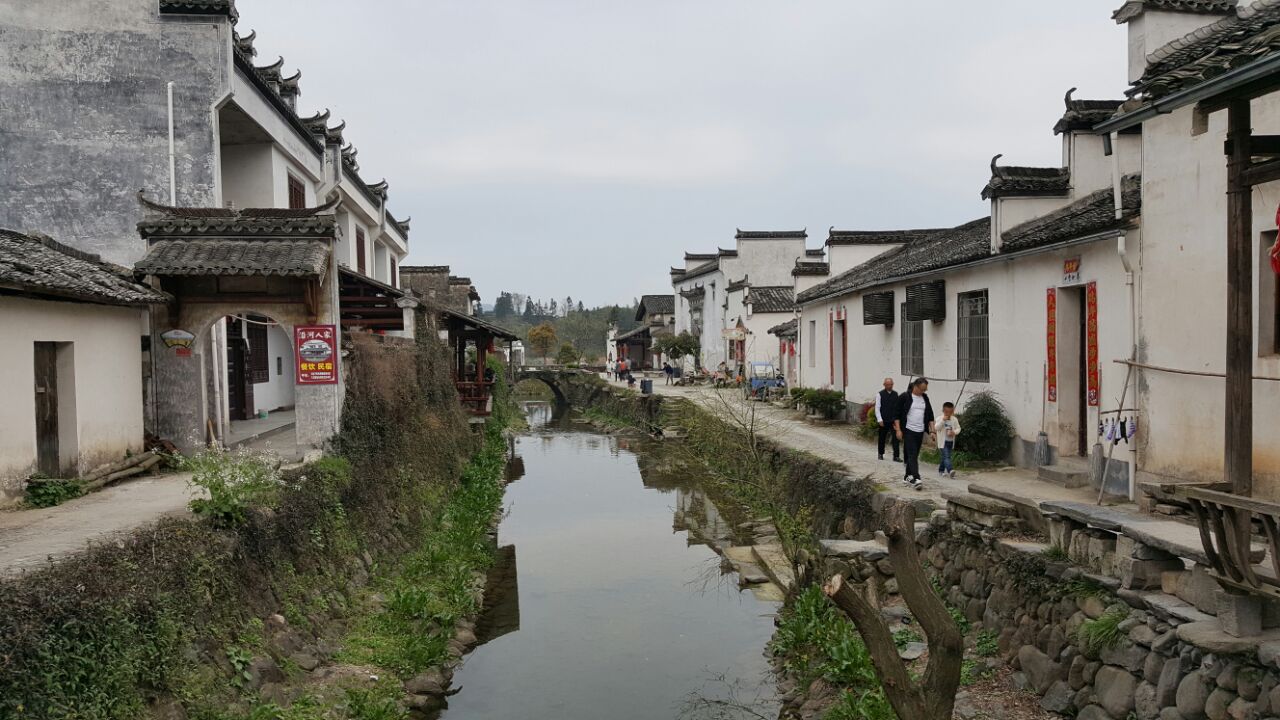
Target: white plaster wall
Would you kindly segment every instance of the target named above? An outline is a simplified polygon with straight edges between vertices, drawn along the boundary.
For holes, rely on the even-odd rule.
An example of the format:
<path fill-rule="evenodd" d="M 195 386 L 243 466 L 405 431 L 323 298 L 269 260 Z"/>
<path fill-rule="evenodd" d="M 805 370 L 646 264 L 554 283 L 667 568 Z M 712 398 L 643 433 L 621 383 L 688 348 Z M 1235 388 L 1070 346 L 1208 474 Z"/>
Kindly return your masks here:
<path fill-rule="evenodd" d="M 801 238 L 793 239 L 742 239 L 737 241 L 738 257 L 722 259 L 722 268 L 732 280 L 740 280 L 744 274 L 749 277 L 751 284 L 757 286 L 792 285 L 791 272 L 795 266 L 796 260 L 805 256 L 805 241 Z"/>
<path fill-rule="evenodd" d="M 1113 184 L 1113 159 L 1104 154 L 1103 136 L 1085 133 L 1069 133 L 1068 143 L 1070 150 L 1069 166 L 1071 173 L 1071 197 L 1072 201 L 1101 190 L 1111 188 Z M 1120 157 L 1122 162 L 1121 175 L 1138 172 L 1140 156 L 1135 150 L 1138 142 L 1138 136 L 1127 135 L 1121 137 Z"/>
<path fill-rule="evenodd" d="M 374 242 L 374 258 L 369 270 L 370 276 L 377 280 L 390 284 L 391 280 L 390 267 L 390 254 L 386 245 L 381 242 Z"/>
<path fill-rule="evenodd" d="M 268 382 L 255 384 L 253 389 L 255 410 L 275 411 L 294 407 L 294 371 L 291 339 L 280 326 L 271 326 L 267 331 L 269 378 Z M 278 367 L 282 372 L 277 372 Z"/>
<path fill-rule="evenodd" d="M 901 244 L 886 244 L 882 245 L 828 245 L 830 275 L 835 276 L 852 269 L 882 254 L 901 247 Z"/>
<path fill-rule="evenodd" d="M 303 183 L 305 196 L 305 203 L 309 208 L 317 205 L 315 194 L 315 185 L 316 177 L 312 177 L 306 169 L 278 147 L 272 146 L 271 182 L 274 194 L 272 207 L 285 208 L 289 207 L 288 179 L 291 174 Z"/>
<path fill-rule="evenodd" d="M 70 428 L 79 454 L 74 464 L 81 473 L 143 449 L 143 413 L 141 337 L 144 325 L 143 310 L 66 302 L 54 302 L 0 296 L 0 368 L 0 386 L 7 401 L 0 404 L 0 504 L 21 492 L 23 479 L 34 470 L 36 456 L 34 380 L 34 342 L 74 342 L 74 386 L 75 428 Z M 67 392 L 67 385 L 60 383 L 59 392 Z"/>
<path fill-rule="evenodd" d="M 323 153 L 318 151 L 289 124 L 271 104 L 266 101 L 255 87 L 244 78 L 240 71 L 233 72 L 231 84 L 234 102 L 238 106 L 270 135 L 276 144 L 278 151 L 305 171 L 306 176 L 314 180 L 320 178 L 323 170 Z"/>
<path fill-rule="evenodd" d="M 274 150 L 269 143 L 248 145 L 226 145 L 221 147 L 222 192 L 224 203 L 231 203 L 235 208 L 258 207 L 275 207 L 275 197 L 272 184 Z"/>
<path fill-rule="evenodd" d="M 1143 246 L 1139 303 L 1141 344 L 1140 359 L 1152 365 L 1222 373 L 1225 369 L 1226 271 L 1226 227 L 1225 112 L 1210 115 L 1207 133 L 1192 136 L 1192 109 L 1187 107 L 1148 121 L 1144 127 Z M 1152 371 L 1139 372 L 1141 400 L 1150 432 L 1141 437 L 1140 480 L 1170 477 L 1222 482 L 1225 390 L 1224 379 L 1187 377 Z M 1255 495 L 1280 500 L 1280 443 L 1275 440 L 1280 418 L 1280 383 L 1254 381 L 1254 433 Z M 1273 183 L 1254 189 L 1254 286 L 1257 293 L 1261 234 L 1275 229 L 1274 210 L 1280 202 L 1280 189 Z M 1280 133 L 1280 103 L 1273 97 L 1254 102 L 1253 129 L 1258 134 Z M 1254 374 L 1280 377 L 1280 357 L 1258 352 Z M 1255 314 L 1255 324 L 1270 321 Z"/>
<path fill-rule="evenodd" d="M 996 237 L 1011 228 L 1064 207 L 1070 203 L 1070 197 L 1016 197 L 998 198 L 992 201 L 993 218 L 992 231 Z"/>
<path fill-rule="evenodd" d="M 831 273 L 825 276 L 811 275 L 798 275 L 793 277 L 795 291 L 797 295 L 811 288 L 821 284 L 834 277 L 837 273 Z"/>

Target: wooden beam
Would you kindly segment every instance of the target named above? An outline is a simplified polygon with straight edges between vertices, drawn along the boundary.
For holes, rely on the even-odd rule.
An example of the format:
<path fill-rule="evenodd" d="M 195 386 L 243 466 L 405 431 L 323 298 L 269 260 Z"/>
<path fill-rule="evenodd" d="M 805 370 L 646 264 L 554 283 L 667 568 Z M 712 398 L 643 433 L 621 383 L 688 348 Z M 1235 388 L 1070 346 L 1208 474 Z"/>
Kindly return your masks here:
<path fill-rule="evenodd" d="M 1244 182 L 1251 187 L 1262 184 L 1275 181 L 1280 179 L 1280 158 L 1258 163 L 1252 163 L 1243 173 Z"/>
<path fill-rule="evenodd" d="M 1252 189 L 1245 176 L 1251 164 L 1251 107 L 1248 99 L 1236 99 L 1228 105 L 1228 135 L 1232 151 L 1227 160 L 1228 179 L 1226 363 L 1225 368 L 1225 477 L 1237 495 L 1247 497 L 1252 494 L 1253 404 L 1253 345 L 1252 298 L 1253 276 L 1252 239 Z"/>
<path fill-rule="evenodd" d="M 384 318 L 358 319 L 350 319 L 344 318 L 339 321 L 342 326 L 352 326 L 371 327 L 376 329 L 397 330 L 403 330 L 403 323 L 399 322 L 392 322 Z"/>
<path fill-rule="evenodd" d="M 1250 153 L 1252 157 L 1275 156 L 1280 156 L 1280 136 L 1274 135 L 1253 135 L 1250 140 Z M 1232 155 L 1233 140 L 1229 139 L 1224 142 L 1224 155 Z"/>

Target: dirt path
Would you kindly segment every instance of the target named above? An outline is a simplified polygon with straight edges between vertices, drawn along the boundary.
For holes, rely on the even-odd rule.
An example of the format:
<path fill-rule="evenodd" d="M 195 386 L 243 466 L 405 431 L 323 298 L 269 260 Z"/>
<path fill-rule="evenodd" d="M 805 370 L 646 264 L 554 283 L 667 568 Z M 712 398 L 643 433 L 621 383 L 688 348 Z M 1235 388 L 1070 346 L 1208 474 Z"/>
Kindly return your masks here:
<path fill-rule="evenodd" d="M 57 558 L 83 550 L 88 543 L 101 542 L 163 517 L 189 514 L 187 507 L 195 492 L 188 483 L 189 473 L 175 473 L 166 475 L 147 477 L 110 487 L 52 508 L 18 510 L 0 513 L 0 577 L 10 577 L 39 567 L 51 558 Z"/>

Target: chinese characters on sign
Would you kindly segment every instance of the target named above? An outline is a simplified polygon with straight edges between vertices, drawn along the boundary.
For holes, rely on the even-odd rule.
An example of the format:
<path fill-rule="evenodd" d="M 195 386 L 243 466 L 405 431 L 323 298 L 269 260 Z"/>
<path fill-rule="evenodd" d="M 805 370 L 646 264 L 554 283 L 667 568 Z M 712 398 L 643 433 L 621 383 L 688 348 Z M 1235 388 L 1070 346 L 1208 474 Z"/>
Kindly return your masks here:
<path fill-rule="evenodd" d="M 296 384 L 335 384 L 338 380 L 337 331 L 334 325 L 295 326 L 295 342 Z"/>
<path fill-rule="evenodd" d="M 1046 297 L 1047 317 L 1047 398 L 1049 402 L 1056 402 L 1058 390 L 1057 359 L 1056 297 L 1056 288 L 1048 288 Z"/>
<path fill-rule="evenodd" d="M 1067 286 L 1080 284 L 1081 259 L 1078 257 L 1065 260 L 1063 266 L 1063 274 L 1062 285 Z"/>
<path fill-rule="evenodd" d="M 1087 392 L 1088 406 L 1100 406 L 1100 383 L 1098 321 L 1099 305 L 1097 283 L 1092 281 L 1087 285 L 1086 292 Z"/>

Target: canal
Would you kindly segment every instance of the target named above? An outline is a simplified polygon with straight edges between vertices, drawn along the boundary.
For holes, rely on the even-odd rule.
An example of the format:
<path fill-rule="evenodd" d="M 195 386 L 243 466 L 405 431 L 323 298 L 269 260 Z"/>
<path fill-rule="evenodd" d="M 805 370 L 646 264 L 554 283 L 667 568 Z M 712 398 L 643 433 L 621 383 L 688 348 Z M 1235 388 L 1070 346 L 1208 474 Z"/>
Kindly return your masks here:
<path fill-rule="evenodd" d="M 453 677 L 457 690 L 443 716 L 448 720 L 667 720 L 674 718 L 777 717 L 765 654 L 778 603 L 757 590 L 739 590 L 736 574 L 722 574 L 720 557 L 710 544 L 727 544 L 733 532 L 700 493 L 696 478 L 670 461 L 672 451 L 660 442 L 601 433 L 568 417 L 554 417 L 548 404 L 529 403 L 530 430 L 514 439 L 513 475 L 523 474 L 508 487 L 505 500 L 508 513 L 498 529 L 498 558 L 477 632 L 482 642 Z M 752 706 L 751 714 L 733 709 L 733 702 Z"/>

